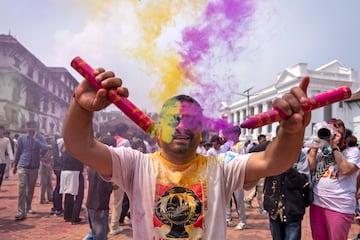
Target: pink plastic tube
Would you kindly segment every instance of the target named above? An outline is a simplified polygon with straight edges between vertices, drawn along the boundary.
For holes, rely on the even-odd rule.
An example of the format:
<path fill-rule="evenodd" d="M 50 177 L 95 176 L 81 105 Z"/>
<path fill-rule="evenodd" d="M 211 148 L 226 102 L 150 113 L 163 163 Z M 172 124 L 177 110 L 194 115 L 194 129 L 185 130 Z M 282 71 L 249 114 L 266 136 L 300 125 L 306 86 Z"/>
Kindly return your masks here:
<path fill-rule="evenodd" d="M 155 124 L 152 119 L 131 102 L 128 98 L 120 96 L 115 89 L 107 89 L 107 95 L 108 99 L 120 109 L 126 115 L 143 130 L 151 134 L 155 134 L 155 128 L 156 130 Z M 85 78 L 97 90 L 101 88 L 100 83 L 96 81 L 94 73 L 94 69 L 86 63 L 83 59 L 78 56 L 74 58 L 71 62 L 71 66 Z"/>
<path fill-rule="evenodd" d="M 343 100 L 351 97 L 351 89 L 346 86 L 342 86 L 342 87 L 319 94 L 311 98 L 308 98 L 306 103 L 302 105 L 303 111 L 306 112 Z M 273 109 L 262 113 L 260 113 L 250 117 L 241 124 L 241 128 L 248 128 L 252 129 L 256 128 L 276 122 L 287 118 L 287 116 L 283 113 L 277 109 Z"/>

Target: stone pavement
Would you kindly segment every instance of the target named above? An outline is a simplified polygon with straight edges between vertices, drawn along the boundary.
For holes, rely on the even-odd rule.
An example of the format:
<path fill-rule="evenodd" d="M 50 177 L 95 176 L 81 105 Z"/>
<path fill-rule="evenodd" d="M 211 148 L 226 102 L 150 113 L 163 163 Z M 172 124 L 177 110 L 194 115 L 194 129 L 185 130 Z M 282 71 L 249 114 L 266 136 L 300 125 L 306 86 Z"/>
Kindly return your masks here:
<path fill-rule="evenodd" d="M 15 221 L 14 218 L 17 212 L 17 176 L 11 176 L 9 180 L 4 180 L 0 193 L 0 239 L 9 240 L 39 239 L 64 240 L 81 240 L 87 233 L 89 229 L 86 220 L 85 211 L 81 211 L 81 217 L 84 221 L 80 224 L 74 225 L 64 221 L 62 217 L 51 216 L 49 213 L 52 204 L 39 204 L 39 188 L 37 184 L 33 201 L 33 209 L 37 213 L 32 215 L 28 214 L 27 218 L 23 221 Z M 261 214 L 255 209 L 247 209 L 247 220 L 248 228 L 237 232 L 233 227 L 228 227 L 227 232 L 227 239 L 247 239 L 245 240 L 271 239 L 268 224 L 268 219 L 267 215 Z M 109 235 L 109 240 L 132 239 L 132 230 L 130 225 L 123 226 L 124 231 L 118 235 L 114 236 Z M 311 239 L 311 230 L 310 230 L 308 214 L 306 214 L 303 222 L 302 235 L 302 239 L 306 240 Z M 349 239 L 353 239 L 360 230 L 360 226 L 354 221 L 349 235 Z M 239 222 L 234 213 L 235 223 Z"/>

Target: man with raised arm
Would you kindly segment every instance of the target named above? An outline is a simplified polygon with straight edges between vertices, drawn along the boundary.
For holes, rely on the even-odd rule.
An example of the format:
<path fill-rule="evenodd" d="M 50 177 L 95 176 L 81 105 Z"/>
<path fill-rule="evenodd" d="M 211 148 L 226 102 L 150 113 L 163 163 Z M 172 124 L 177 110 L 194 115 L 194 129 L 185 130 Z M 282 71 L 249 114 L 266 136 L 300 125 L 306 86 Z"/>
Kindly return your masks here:
<path fill-rule="evenodd" d="M 112 72 L 99 68 L 94 71 L 96 78 L 103 88 L 96 91 L 86 80 L 82 81 L 76 90 L 65 120 L 63 134 L 67 150 L 73 156 L 97 171 L 106 179 L 121 187 L 128 195 L 131 204 L 133 239 L 171 239 L 178 238 L 201 239 L 226 239 L 226 217 L 225 210 L 233 192 L 240 188 L 248 189 L 254 186 L 261 177 L 276 175 L 281 173 L 290 168 L 297 158 L 302 146 L 305 128 L 309 123 L 311 115 L 303 112 L 301 106 L 306 100 L 306 92 L 309 82 L 309 78 L 305 77 L 299 87 L 295 87 L 281 98 L 275 100 L 273 105 L 289 117 L 285 120 L 281 121 L 278 136 L 267 148 L 264 152 L 240 155 L 232 154 L 223 154 L 216 156 L 205 156 L 197 154 L 196 150 L 201 141 L 202 121 L 202 108 L 197 101 L 187 95 L 179 95 L 169 99 L 165 102 L 160 113 L 157 141 L 161 149 L 157 152 L 150 154 L 145 154 L 130 148 L 117 148 L 109 147 L 96 140 L 93 135 L 92 122 L 93 112 L 106 108 L 110 103 L 106 97 L 108 88 L 116 88 L 119 95 L 128 97 L 128 90 L 122 86 L 122 80 Z"/>

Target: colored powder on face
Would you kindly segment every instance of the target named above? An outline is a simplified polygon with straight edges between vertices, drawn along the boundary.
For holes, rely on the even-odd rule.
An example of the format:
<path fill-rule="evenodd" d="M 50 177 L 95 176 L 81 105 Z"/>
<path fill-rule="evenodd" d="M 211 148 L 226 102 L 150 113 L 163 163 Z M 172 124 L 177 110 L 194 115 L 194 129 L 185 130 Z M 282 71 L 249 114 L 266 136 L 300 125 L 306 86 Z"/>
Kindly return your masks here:
<path fill-rule="evenodd" d="M 161 111 L 159 121 L 160 126 L 161 130 L 161 137 L 166 143 L 171 141 L 177 127 L 192 131 L 198 132 L 202 130 L 202 123 L 203 119 L 202 114 L 202 109 L 196 104 L 185 102 L 181 102 L 176 101 L 172 102 L 168 102 L 169 105 L 164 105 Z"/>

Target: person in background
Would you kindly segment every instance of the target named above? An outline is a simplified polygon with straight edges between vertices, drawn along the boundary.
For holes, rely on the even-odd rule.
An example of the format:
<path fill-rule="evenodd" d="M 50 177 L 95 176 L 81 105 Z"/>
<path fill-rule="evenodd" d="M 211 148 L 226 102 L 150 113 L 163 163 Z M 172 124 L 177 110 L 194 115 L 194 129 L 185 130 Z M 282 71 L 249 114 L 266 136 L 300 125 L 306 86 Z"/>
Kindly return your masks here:
<path fill-rule="evenodd" d="M 32 203 L 35 186 L 37 180 L 41 154 L 42 154 L 48 150 L 48 145 L 45 138 L 42 134 L 38 133 L 38 126 L 37 122 L 31 121 L 26 122 L 27 133 L 19 136 L 17 143 L 17 149 L 15 153 L 14 166 L 13 172 L 15 175 L 18 171 L 19 184 L 18 207 L 18 212 L 16 216 L 15 215 L 15 220 L 21 220 L 25 219 L 27 213 L 32 214 L 36 213 L 32 209 Z"/>
<path fill-rule="evenodd" d="M 252 202 L 255 197 L 257 198 L 258 206 L 260 214 L 261 213 L 266 213 L 263 206 L 263 194 L 264 182 L 265 178 L 261 178 L 257 183 L 255 187 L 248 195 L 245 199 L 245 206 L 248 208 L 252 208 Z M 248 153 L 260 152 L 264 151 L 270 142 L 270 141 L 267 140 L 265 135 L 261 134 L 260 134 L 257 139 L 258 139 L 258 144 L 255 145 L 249 149 Z"/>
<path fill-rule="evenodd" d="M 39 171 L 40 179 L 40 204 L 45 204 L 53 201 L 53 196 L 52 177 L 53 167 L 54 161 L 52 137 L 48 136 L 47 135 L 46 140 L 48 144 L 48 150 L 44 153 L 42 155 L 40 159 L 40 167 Z M 46 194 L 46 199 L 45 197 Z"/>
<path fill-rule="evenodd" d="M 212 147 L 207 151 L 206 155 L 211 156 L 215 156 L 221 153 L 223 153 L 227 151 L 222 148 L 223 143 L 224 143 L 222 138 L 218 135 L 215 135 L 211 137 L 210 141 L 212 145 Z"/>
<path fill-rule="evenodd" d="M 309 204 L 306 193 L 310 183 L 310 169 L 306 154 L 302 151 L 300 151 L 298 159 L 293 166 L 283 173 L 275 176 L 269 176 L 265 178 L 264 185 L 264 198 L 263 202 L 264 208 L 269 214 L 269 221 L 271 234 L 273 240 L 301 240 L 302 221 L 306 208 Z"/>
<path fill-rule="evenodd" d="M 293 88 L 281 98 L 275 99 L 273 106 L 283 112 L 288 117 L 281 121 L 278 136 L 263 152 L 249 154 L 237 155 L 232 158 L 223 153 L 216 156 L 206 156 L 195 153 L 197 148 L 201 141 L 204 115 L 200 104 L 192 97 L 185 95 L 178 95 L 169 99 L 164 103 L 159 115 L 158 131 L 157 140 L 161 150 L 151 154 L 145 154 L 133 149 L 121 147 L 112 148 L 94 139 L 92 125 L 93 112 L 106 108 L 110 103 L 107 98 L 107 88 L 115 89 L 120 96 L 127 97 L 129 92 L 122 85 L 122 79 L 115 77 L 113 72 L 99 68 L 94 70 L 95 78 L 102 88 L 95 90 L 88 81 L 83 80 L 76 89 L 65 119 L 63 133 L 65 144 L 69 153 L 94 169 L 109 181 L 113 182 L 127 192 L 131 203 L 133 239 L 164 239 L 177 238 L 200 239 L 226 239 L 226 217 L 225 210 L 234 191 L 240 188 L 248 189 L 254 186 L 257 180 L 263 177 L 277 175 L 291 167 L 296 160 L 302 147 L 305 129 L 311 118 L 311 113 L 302 111 L 301 105 L 306 103 L 307 98 L 305 93 L 310 79 L 305 77 L 299 87 Z"/>
<path fill-rule="evenodd" d="M 88 167 L 88 182 L 89 180 L 87 199 L 86 204 L 88 220 L 90 231 L 87 235 L 83 240 L 94 240 L 99 239 L 103 240 L 107 239 L 107 237 L 109 230 L 109 203 L 111 194 L 113 187 L 112 183 L 104 181 L 98 173 L 92 169 Z"/>
<path fill-rule="evenodd" d="M 14 158 L 11 158 L 7 150 L 5 153 L 6 165 L 4 175 L 4 179 L 8 179 L 10 175 L 10 168 L 13 163 Z M 5 130 L 4 132 L 4 136 L 8 138 L 9 138 L 13 155 L 15 152 L 15 144 L 13 139 L 12 139 L 10 135 L 10 131 Z"/>
<path fill-rule="evenodd" d="M 12 139 L 14 143 L 14 154 L 16 151 L 17 147 L 17 143 L 19 136 L 19 135 L 17 132 L 15 135 L 14 133 L 14 138 Z"/>
<path fill-rule="evenodd" d="M 84 179 L 83 174 L 84 164 L 75 158 L 70 155 L 66 150 L 65 144 L 61 149 L 62 154 L 61 158 L 63 165 L 63 169 L 61 170 L 60 183 L 60 194 L 65 194 L 64 201 L 64 218 L 65 222 L 70 222 L 73 224 L 77 224 L 81 222 L 80 213 L 83 201 L 84 193 Z"/>
<path fill-rule="evenodd" d="M 311 171 L 314 171 L 313 182 L 314 201 L 310 206 L 310 223 L 312 232 L 312 236 L 314 240 L 326 239 L 331 240 L 347 239 L 348 235 L 354 216 L 356 185 L 360 164 L 360 152 L 357 146 L 357 139 L 353 136 L 349 137 L 345 140 L 346 127 L 341 119 L 330 119 L 324 126 L 316 124 L 314 128 L 314 135 L 319 135 L 319 129 L 326 129 L 330 133 L 328 138 L 321 140 L 326 144 L 313 145 L 310 150 L 308 156 Z"/>
<path fill-rule="evenodd" d="M 2 125 L 0 125 L 0 189 L 1 191 L 1 187 L 4 175 L 5 175 L 5 170 L 7 166 L 6 153 L 8 153 L 8 159 L 10 160 L 9 163 L 13 161 L 14 161 L 14 157 L 10 141 L 10 139 L 6 137 L 4 133 L 5 131 L 5 127 Z"/>
<path fill-rule="evenodd" d="M 60 135 L 56 135 L 54 140 L 53 147 L 53 154 L 54 158 L 53 171 L 56 178 L 55 188 L 53 190 L 52 196 L 53 202 L 53 206 L 50 211 L 50 214 L 56 216 L 61 216 L 63 213 L 63 196 L 60 192 L 60 181 L 61 171 L 63 168 L 63 163 L 61 159 L 61 150 L 63 143 L 63 139 Z"/>
<path fill-rule="evenodd" d="M 356 193 L 355 195 L 356 201 L 359 201 L 360 197 L 360 173 L 357 177 L 356 189 Z M 352 240 L 360 240 L 360 231 L 355 238 Z"/>
<path fill-rule="evenodd" d="M 118 186 L 114 186 L 113 193 L 113 206 L 111 215 L 110 230 L 110 234 L 112 235 L 116 235 L 122 232 L 122 228 L 119 225 L 119 220 L 121 215 L 124 196 L 124 192 L 123 189 L 119 188 Z M 120 125 L 116 127 L 116 133 L 115 137 L 116 143 L 116 147 L 120 147 L 131 148 L 130 142 L 128 138 L 130 137 L 130 133 L 129 128 L 126 124 L 120 124 Z"/>
<path fill-rule="evenodd" d="M 246 213 L 244 199 L 244 190 L 240 188 L 236 190 L 235 190 L 233 194 L 233 198 L 235 203 L 237 213 L 240 221 L 239 222 L 235 227 L 234 229 L 237 230 L 242 230 L 246 228 L 247 227 L 246 220 Z M 233 139 L 233 143 L 231 146 L 231 151 L 238 154 L 243 154 L 239 147 L 238 146 L 239 142 L 238 141 L 240 133 L 240 129 L 237 129 L 235 132 L 233 128 L 233 131 L 227 133 L 227 139 Z M 226 210 L 226 216 L 227 226 L 231 226 L 230 227 L 234 226 L 232 216 L 232 201 L 230 201 L 228 206 Z"/>

